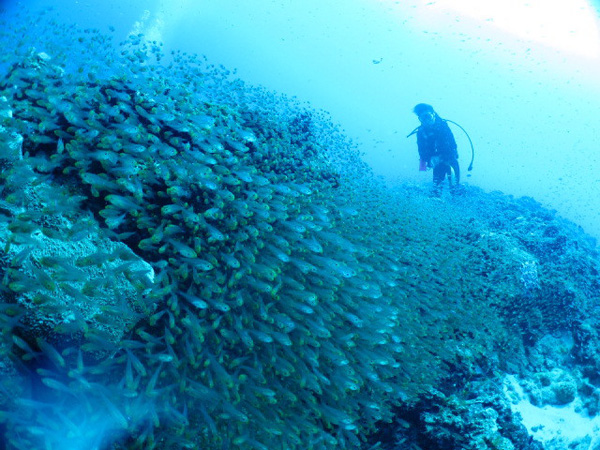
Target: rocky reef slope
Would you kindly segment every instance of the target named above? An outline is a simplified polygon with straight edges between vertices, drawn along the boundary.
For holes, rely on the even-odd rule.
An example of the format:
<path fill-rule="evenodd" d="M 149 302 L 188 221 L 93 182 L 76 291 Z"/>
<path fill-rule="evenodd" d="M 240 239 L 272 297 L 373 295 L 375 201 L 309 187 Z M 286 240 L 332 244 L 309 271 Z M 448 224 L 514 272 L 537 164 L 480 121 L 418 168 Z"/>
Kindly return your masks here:
<path fill-rule="evenodd" d="M 310 449 L 356 448 L 497 449 L 550 447 L 552 438 L 536 436 L 513 414 L 506 373 L 518 375 L 532 402 L 559 405 L 581 400 L 580 411 L 596 414 L 598 258 L 594 243 L 577 228 L 529 199 L 516 199 L 470 187 L 462 197 L 434 200 L 416 186 L 389 187 L 375 179 L 360 159 L 357 147 L 343 136 L 326 115 L 259 88 L 249 87 L 195 55 L 163 55 L 159 45 L 136 35 L 118 45 L 96 30 L 79 30 L 36 18 L 37 34 L 18 40 L 19 28 L 5 24 L 0 40 L 18 44 L 2 61 L 0 120 L 1 191 L 0 198 L 0 371 L 0 421 L 7 448 Z"/>
<path fill-rule="evenodd" d="M 529 198 L 516 199 L 498 192 L 486 193 L 470 187 L 464 197 L 441 202 L 428 199 L 415 188 L 408 188 L 416 201 L 411 206 L 429 216 L 430 224 L 423 229 L 436 236 L 436 244 L 453 254 L 437 261 L 451 260 L 456 265 L 451 271 L 444 271 L 445 284 L 462 281 L 467 283 L 473 299 L 477 299 L 486 329 L 476 340 L 476 347 L 485 342 L 488 348 L 473 357 L 459 359 L 459 363 L 449 367 L 443 379 L 414 402 L 408 402 L 395 409 L 394 423 L 382 427 L 374 437 L 387 449 L 594 449 L 598 445 L 597 420 L 599 391 L 598 386 L 598 255 L 595 241 L 579 228 Z M 461 297 L 447 294 L 448 306 Z M 419 278 L 426 283 L 430 276 L 422 269 Z M 440 215 L 449 219 L 447 223 L 435 222 Z M 440 266 L 430 264 L 429 271 L 436 273 Z"/>

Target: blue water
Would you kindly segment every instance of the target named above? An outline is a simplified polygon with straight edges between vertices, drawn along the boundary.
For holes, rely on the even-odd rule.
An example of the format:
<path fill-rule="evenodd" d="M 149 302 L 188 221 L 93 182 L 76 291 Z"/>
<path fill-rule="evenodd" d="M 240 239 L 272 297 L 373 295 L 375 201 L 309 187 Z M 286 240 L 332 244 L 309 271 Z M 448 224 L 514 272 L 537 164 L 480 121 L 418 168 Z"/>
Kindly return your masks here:
<path fill-rule="evenodd" d="M 206 55 L 209 62 L 233 71 L 245 82 L 296 98 L 301 103 L 326 112 L 356 142 L 365 162 L 389 184 L 412 182 L 423 188 L 430 185 L 430 173 L 419 173 L 415 139 L 405 137 L 418 123 L 410 110 L 418 102 L 432 103 L 442 117 L 456 121 L 468 131 L 475 146 L 475 168 L 465 182 L 489 191 L 500 190 L 512 195 L 528 195 L 582 225 L 590 234 L 600 238 L 597 196 L 600 181 L 595 167 L 600 133 L 597 126 L 600 91 L 598 86 L 600 43 L 597 11 L 583 2 L 551 15 L 550 7 L 540 10 L 536 1 L 513 11 L 480 8 L 460 2 L 365 1 L 353 0 L 324 4 L 320 1 L 190 1 L 120 2 L 52 1 L 52 15 L 65 24 L 75 24 L 81 28 L 98 28 L 118 42 L 139 33 L 147 40 L 163 43 L 164 63 L 169 64 L 171 49 Z M 82 442 L 74 440 L 72 449 L 100 448 L 121 436 L 106 437 L 105 430 L 122 429 L 125 420 L 140 434 L 152 428 L 154 402 L 142 400 L 137 404 L 103 393 L 94 401 L 87 397 L 81 423 L 73 423 L 73 432 L 82 433 Z M 343 310 L 348 323 L 362 328 L 362 312 L 384 330 L 394 329 L 376 309 L 367 310 L 381 296 L 377 282 L 394 292 L 398 285 L 385 278 L 371 284 L 380 272 L 364 262 L 368 255 L 342 240 L 331 240 L 350 255 L 357 273 L 328 260 L 336 275 L 353 279 L 358 272 L 365 279 L 347 292 L 370 298 L 357 308 L 349 293 Z M 147 356 L 152 372 L 139 377 L 156 381 L 172 355 L 166 353 Z M 164 409 L 159 413 L 187 425 L 187 411 L 182 402 L 165 402 L 175 409 Z M 471 156 L 467 139 L 459 128 L 454 128 L 464 171 Z M 333 408 L 330 420 L 352 436 L 353 420 Z M 174 246 L 174 259 L 196 254 L 191 237 L 184 246 Z M 121 211 L 133 206 L 114 196 L 111 220 L 121 221 Z M 73 421 L 75 406 L 59 401 L 55 414 Z M 245 413 L 225 408 L 221 418 L 247 422 Z M 242 431 L 237 442 L 250 448 L 263 448 Z M 3 17 L 17 23 L 17 5 L 11 3 Z M 263 279 L 277 278 L 260 261 L 254 270 L 261 271 Z M 369 336 L 367 348 L 393 343 Z M 266 386 L 256 389 L 267 403 L 274 393 Z M 356 389 L 353 376 L 338 375 L 350 390 Z M 303 245 L 317 254 L 320 243 L 307 238 Z M 365 236 L 350 227 L 348 238 L 359 243 Z M 49 2 L 26 2 L 31 11 L 49 6 Z M 194 395 L 210 404 L 211 394 L 198 389 Z M 338 211 L 341 218 L 354 217 L 357 212 L 351 209 Z M 23 30 L 29 35 L 46 32 L 41 26 Z M 311 271 L 299 259 L 295 274 Z M 219 367 L 214 356 L 205 356 L 206 366 Z M 49 360 L 61 367 L 61 359 L 48 350 Z M 368 406 L 373 421 L 379 416 L 377 406 Z M 221 345 L 222 339 L 212 328 L 207 333 Z M 55 37 L 62 44 L 69 44 L 70 34 Z M 60 442 L 60 430 L 46 438 Z M 49 388 L 58 391 L 64 388 L 48 380 Z M 127 419 L 120 413 L 124 403 L 129 406 Z M 286 255 L 278 256 L 277 267 L 284 266 Z M 314 216 L 329 214 L 315 206 Z M 302 300 L 315 301 L 294 288 Z M 267 314 L 248 308 L 243 314 Z M 254 294 L 266 286 L 256 281 Z M 208 426 L 210 419 L 191 417 Z M 223 313 L 228 305 L 218 304 L 214 307 Z M 279 334 L 280 348 L 289 342 Z M 240 353 L 240 366 L 250 356 Z M 389 365 L 386 353 L 378 364 Z M 98 47 L 98 63 L 106 53 Z M 134 384 L 133 375 L 124 375 L 124 379 Z M 198 296 L 189 302 L 204 305 Z M 148 387 L 147 396 L 160 395 Z M 386 255 L 384 244 L 376 256 Z M 318 323 L 313 328 L 327 336 Z M 333 350 L 329 358 L 342 358 Z M 219 242 L 218 229 L 211 238 Z M 96 407 L 106 414 L 93 414 Z M 153 250 L 154 241 L 144 243 Z M 317 358 L 308 352 L 305 359 Z M 166 312 L 160 320 L 168 321 Z"/>
<path fill-rule="evenodd" d="M 91 2 L 62 0 L 51 3 L 63 20 L 101 29 L 114 26 L 119 39 L 135 29 L 164 42 L 166 49 L 178 49 L 207 55 L 212 62 L 236 70 L 242 79 L 297 97 L 331 113 L 349 135 L 362 143 L 365 159 L 379 173 L 391 179 L 424 181 L 429 175 L 418 174 L 414 140 L 403 137 L 418 124 L 410 108 L 419 101 L 433 104 L 441 116 L 456 121 L 468 130 L 476 146 L 477 160 L 470 182 L 487 190 L 498 190 L 517 195 L 530 195 L 583 226 L 590 233 L 600 238 L 596 198 L 600 183 L 595 166 L 600 133 L 597 126 L 600 89 L 597 84 L 600 68 L 600 42 L 598 11 L 588 1 L 548 5 L 538 1 L 502 7 L 500 2 L 471 2 L 464 0 L 422 2 L 415 0 L 350 0 L 343 3 L 314 0 L 299 3 L 293 0 L 240 2 L 232 0 L 176 1 Z M 463 134 L 456 130 L 464 166 L 471 150 Z M 26 2 L 31 8 L 50 3 L 34 1 Z"/>

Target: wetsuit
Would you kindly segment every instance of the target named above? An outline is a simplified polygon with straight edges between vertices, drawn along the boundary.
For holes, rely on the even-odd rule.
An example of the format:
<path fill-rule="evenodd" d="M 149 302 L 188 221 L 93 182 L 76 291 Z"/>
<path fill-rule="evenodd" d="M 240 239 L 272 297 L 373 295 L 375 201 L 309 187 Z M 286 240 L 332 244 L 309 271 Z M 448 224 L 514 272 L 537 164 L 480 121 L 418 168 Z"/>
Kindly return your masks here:
<path fill-rule="evenodd" d="M 458 186 L 460 179 L 460 170 L 458 159 L 457 146 L 453 135 L 447 123 L 436 114 L 435 121 L 432 125 L 421 125 L 417 132 L 417 142 L 420 159 L 425 161 L 429 167 L 433 167 L 433 175 L 434 189 L 438 194 L 441 190 L 441 185 L 447 174 L 450 182 L 451 188 Z M 455 186 L 452 186 L 451 169 L 454 169 L 455 179 Z"/>

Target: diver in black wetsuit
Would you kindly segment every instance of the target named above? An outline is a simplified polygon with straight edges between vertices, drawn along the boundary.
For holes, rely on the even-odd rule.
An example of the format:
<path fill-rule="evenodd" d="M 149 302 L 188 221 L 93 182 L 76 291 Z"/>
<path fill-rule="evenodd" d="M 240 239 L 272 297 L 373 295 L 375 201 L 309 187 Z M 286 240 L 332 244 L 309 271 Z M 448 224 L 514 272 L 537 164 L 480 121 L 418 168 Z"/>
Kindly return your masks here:
<path fill-rule="evenodd" d="M 445 120 L 439 117 L 431 105 L 420 103 L 415 106 L 413 111 L 418 117 L 421 124 L 417 131 L 417 140 L 418 150 L 421 161 L 422 170 L 429 168 L 433 168 L 433 182 L 434 186 L 433 193 L 434 196 L 441 196 L 442 184 L 447 175 L 450 185 L 450 191 L 453 195 L 459 192 L 460 184 L 460 167 L 458 161 L 458 157 L 457 146 L 453 134 Z M 454 172 L 454 183 L 452 179 L 452 172 Z"/>

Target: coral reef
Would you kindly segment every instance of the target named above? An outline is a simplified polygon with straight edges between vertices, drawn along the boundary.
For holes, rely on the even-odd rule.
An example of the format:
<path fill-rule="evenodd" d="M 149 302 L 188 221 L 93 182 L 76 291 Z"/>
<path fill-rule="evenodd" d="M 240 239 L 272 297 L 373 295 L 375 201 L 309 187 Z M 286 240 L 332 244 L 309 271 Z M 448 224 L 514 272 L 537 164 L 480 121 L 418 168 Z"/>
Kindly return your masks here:
<path fill-rule="evenodd" d="M 454 345 L 466 339 L 452 330 L 464 306 L 444 320 L 439 305 L 416 310 L 417 297 L 407 293 L 396 247 L 385 250 L 386 230 L 364 241 L 369 218 L 359 214 L 357 193 L 376 199 L 374 187 L 360 193 L 354 186 L 372 178 L 355 150 L 324 117 L 260 90 L 248 88 L 195 58 L 176 55 L 170 67 L 151 60 L 161 58 L 158 48 L 133 35 L 114 55 L 101 33 L 81 33 L 79 60 L 68 58 L 54 42 L 41 43 L 44 54 L 29 47 L 18 49 L 0 86 L 13 110 L 2 126 L 23 137 L 23 156 L 3 172 L 5 210 L 14 212 L 3 216 L 5 234 L 3 316 L 4 353 L 19 363 L 24 382 L 31 384 L 20 397 L 5 400 L 7 436 L 13 447 L 78 445 L 79 441 L 105 445 L 111 440 L 126 448 L 237 447 L 354 447 L 377 422 L 390 419 L 392 405 L 427 388 L 441 373 L 424 370 L 423 348 L 441 352 L 440 360 L 456 359 Z M 398 334 L 398 322 L 414 322 L 413 338 Z M 430 332 L 448 321 L 448 338 Z M 114 62 L 108 70 L 98 68 L 99 57 Z M 48 23 L 50 37 L 60 33 L 60 26 Z M 39 332 L 29 324 L 43 319 Z M 65 438 L 59 431 L 67 426 L 72 432 Z M 41 312 L 30 318 L 39 303 Z"/>
<path fill-rule="evenodd" d="M 516 199 L 470 187 L 451 201 L 430 200 L 418 186 L 386 187 L 360 159 L 359 151 L 325 115 L 284 97 L 245 84 L 195 55 L 163 54 L 159 44 L 134 34 L 118 45 L 98 30 L 79 30 L 45 19 L 21 17 L 23 24 L 33 19 L 39 32 L 16 41 L 19 29 L 4 23 L 0 42 L 17 42 L 14 53 L 3 56 L 0 86 L 0 140 L 2 160 L 0 207 L 0 371 L 0 420 L 9 448 L 304 449 L 360 448 L 541 449 L 511 412 L 500 381 L 506 371 L 539 381 L 540 402 L 569 403 L 577 396 L 597 397 L 598 338 L 593 313 L 598 303 L 598 259 L 594 245 L 579 229 L 529 199 Z M 558 357 L 540 343 L 559 330 L 574 337 Z M 577 362 L 584 367 L 578 376 L 564 367 Z"/>
<path fill-rule="evenodd" d="M 472 448 L 493 449 L 508 445 L 506 438 L 517 449 L 593 448 L 598 438 L 592 432 L 598 414 L 597 339 L 595 329 L 598 294 L 598 255 L 595 242 L 578 227 L 527 198 L 515 199 L 500 193 L 487 194 L 470 187 L 465 198 L 443 204 L 454 220 L 454 224 L 477 233 L 461 233 L 457 239 L 469 236 L 477 245 L 471 254 L 478 263 L 474 267 L 483 282 L 480 298 L 494 306 L 510 336 L 505 343 L 496 346 L 496 352 L 487 356 L 495 360 L 489 371 L 485 365 L 463 365 L 437 386 L 437 394 L 429 398 L 422 395 L 415 404 L 407 404 L 397 410 L 394 424 L 382 427 L 376 437 L 389 449 L 421 448 L 434 449 Z M 526 409 L 513 408 L 514 399 L 502 391 L 506 373 L 518 374 Z M 538 282 L 533 286 L 523 282 L 523 263 L 535 262 Z M 494 414 L 484 415 L 485 406 L 492 408 L 501 419 L 494 421 Z M 511 355 L 501 351 L 507 343 L 516 354 Z M 531 417 L 521 423 L 518 414 L 529 412 Z M 577 424 L 577 430 L 565 429 L 565 423 Z M 546 408 L 555 408 L 553 415 L 545 415 Z M 501 295 L 493 295 L 492 285 Z M 515 277 L 512 283 L 505 283 L 509 277 Z M 551 243 L 562 242 L 558 248 Z"/>

